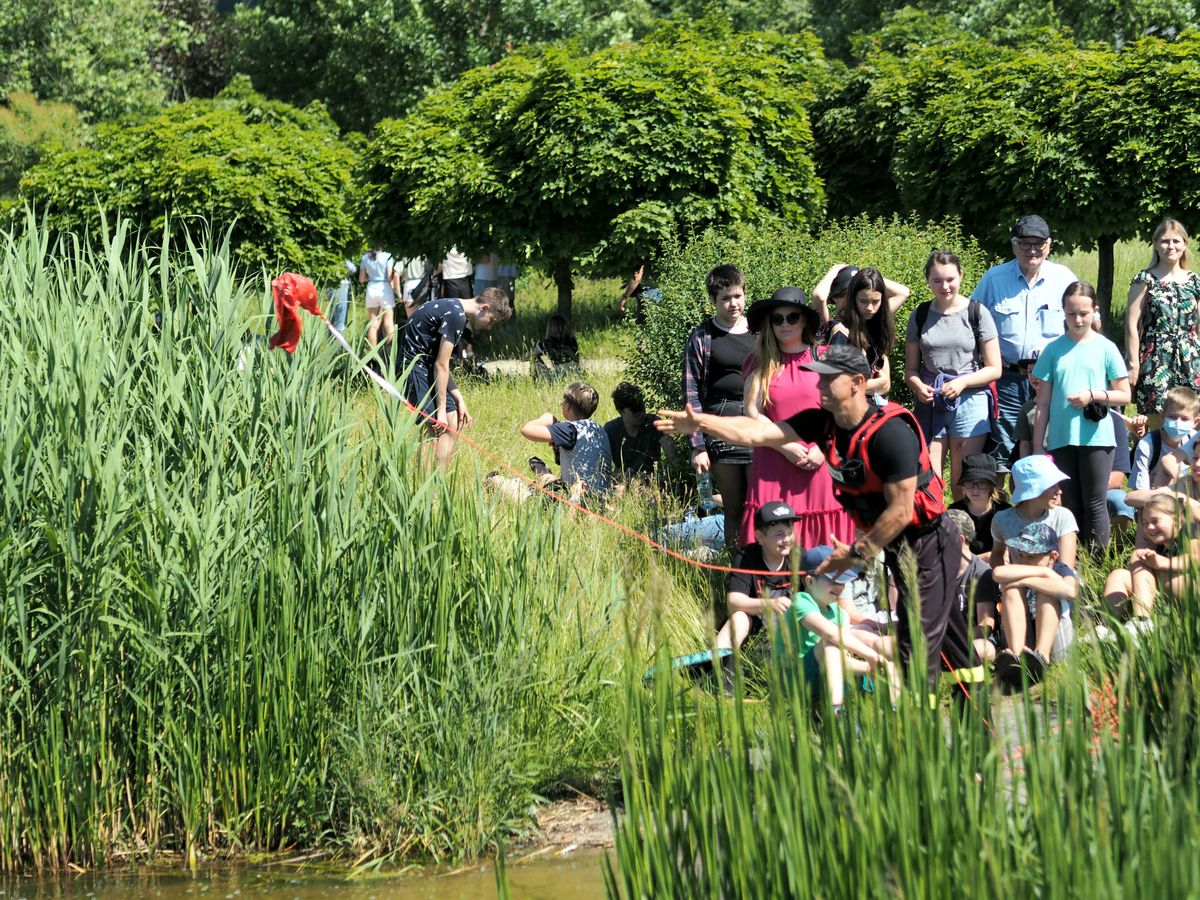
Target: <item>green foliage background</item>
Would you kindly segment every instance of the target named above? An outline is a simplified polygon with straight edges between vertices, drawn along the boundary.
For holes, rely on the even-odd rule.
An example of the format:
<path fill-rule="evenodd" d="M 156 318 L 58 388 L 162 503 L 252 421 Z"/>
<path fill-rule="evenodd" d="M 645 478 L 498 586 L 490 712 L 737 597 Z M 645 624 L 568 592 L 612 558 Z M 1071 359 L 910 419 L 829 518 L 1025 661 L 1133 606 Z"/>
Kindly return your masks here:
<path fill-rule="evenodd" d="M 933 299 L 923 275 L 928 254 L 935 249 L 951 249 L 959 255 L 964 269 L 963 291 L 968 293 L 993 260 L 954 220 L 934 221 L 859 218 L 828 223 L 813 234 L 772 226 L 712 229 L 687 244 L 677 243 L 669 246 L 660 263 L 659 286 L 665 295 L 661 302 L 648 305 L 645 324 L 632 333 L 628 367 L 632 377 L 646 392 L 648 406 L 661 405 L 677 408 L 681 402 L 681 363 L 687 335 L 713 311 L 704 286 L 707 271 L 718 264 L 734 264 L 744 273 L 748 301 L 769 297 L 777 288 L 789 285 L 801 287 L 808 295 L 830 266 L 838 263 L 877 267 L 888 277 L 910 286 L 913 295 L 896 314 L 897 345 L 892 354 L 892 399 L 905 404 L 911 397 L 903 381 L 904 361 L 903 337 L 909 314 L 918 303 Z"/>
<path fill-rule="evenodd" d="M 819 45 L 810 35 L 737 34 L 711 24 L 718 33 L 666 26 L 641 43 L 616 46 L 585 56 L 572 46 L 513 54 L 493 67 L 472 70 L 451 88 L 431 94 L 410 117 L 382 122 L 365 154 L 362 213 L 369 235 L 434 255 L 454 243 L 467 253 L 495 250 L 556 273 L 624 274 L 666 240 L 720 223 L 779 219 L 799 227 L 820 218 L 825 196 L 815 173 L 807 108 L 825 71 Z"/>
<path fill-rule="evenodd" d="M 240 263 L 275 271 L 293 267 L 317 277 L 337 274 L 344 254 L 359 244 L 358 232 L 347 206 L 356 155 L 319 104 L 302 110 L 256 95 L 241 78 L 214 100 L 195 100 L 170 107 L 157 116 L 101 125 L 89 147 L 49 149 L 22 181 L 22 192 L 55 229 L 66 232 L 97 232 L 104 213 L 121 213 L 151 235 L 169 231 L 177 237 L 195 227 L 230 228 L 230 240 Z"/>

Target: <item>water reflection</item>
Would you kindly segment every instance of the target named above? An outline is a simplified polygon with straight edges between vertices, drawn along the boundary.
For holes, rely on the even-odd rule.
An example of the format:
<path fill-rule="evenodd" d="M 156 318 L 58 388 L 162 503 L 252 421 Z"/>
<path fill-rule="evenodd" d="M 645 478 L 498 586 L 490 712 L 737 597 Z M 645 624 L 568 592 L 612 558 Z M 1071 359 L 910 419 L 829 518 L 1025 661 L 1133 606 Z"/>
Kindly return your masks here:
<path fill-rule="evenodd" d="M 350 900 L 421 900 L 449 898 L 480 900 L 496 897 L 494 870 L 488 863 L 453 872 L 374 873 L 349 879 L 344 872 L 278 866 L 251 867 L 207 866 L 192 876 L 175 869 L 145 868 L 63 877 L 0 879 L 0 900 L 69 900 L 130 898 L 134 900 L 234 900 L 238 898 L 293 900 L 328 897 Z M 526 861 L 510 861 L 508 869 L 512 896 L 524 900 L 598 900 L 604 896 L 601 869 L 602 852 L 576 852 L 564 857 L 549 855 Z"/>

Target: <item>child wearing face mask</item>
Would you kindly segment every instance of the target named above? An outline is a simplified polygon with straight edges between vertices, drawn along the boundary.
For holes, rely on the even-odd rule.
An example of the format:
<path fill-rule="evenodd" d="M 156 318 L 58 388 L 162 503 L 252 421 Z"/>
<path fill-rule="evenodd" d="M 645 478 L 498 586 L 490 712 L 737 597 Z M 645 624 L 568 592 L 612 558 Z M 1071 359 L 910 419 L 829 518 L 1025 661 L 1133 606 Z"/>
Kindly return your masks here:
<path fill-rule="evenodd" d="M 1178 453 L 1183 463 L 1190 462 L 1190 452 L 1183 449 L 1190 446 L 1200 412 L 1200 396 L 1187 386 L 1175 386 L 1166 393 L 1163 406 L 1163 423 L 1160 429 L 1149 432 L 1136 446 L 1130 482 L 1133 490 L 1146 490 L 1169 483 L 1181 470 L 1174 457 Z"/>

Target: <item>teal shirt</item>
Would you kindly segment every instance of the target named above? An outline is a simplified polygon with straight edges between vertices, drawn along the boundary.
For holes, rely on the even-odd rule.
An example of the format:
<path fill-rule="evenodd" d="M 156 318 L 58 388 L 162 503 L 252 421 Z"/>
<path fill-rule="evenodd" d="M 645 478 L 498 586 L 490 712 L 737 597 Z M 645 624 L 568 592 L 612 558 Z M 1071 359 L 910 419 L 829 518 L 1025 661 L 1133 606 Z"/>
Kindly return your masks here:
<path fill-rule="evenodd" d="M 813 612 L 836 624 L 840 628 L 846 627 L 849 623 L 844 610 L 836 603 L 823 608 L 807 592 L 797 592 L 794 597 L 792 606 L 787 616 L 782 618 L 781 625 L 789 629 L 791 636 L 791 646 L 798 648 L 798 655 L 803 656 L 810 652 L 821 640 L 821 636 L 803 625 L 801 621 Z M 783 652 L 784 647 L 781 636 L 777 636 L 777 651 Z"/>
<path fill-rule="evenodd" d="M 1093 390 L 1098 396 L 1109 387 L 1110 381 L 1128 376 L 1127 369 L 1116 344 L 1098 334 L 1077 343 L 1065 335 L 1054 340 L 1044 349 L 1035 366 L 1034 375 L 1049 384 L 1051 390 L 1045 446 L 1051 451 L 1064 446 L 1087 447 L 1115 447 L 1115 435 L 1110 415 L 1100 422 L 1089 421 L 1081 411 L 1071 407 L 1066 400 L 1071 394 Z"/>

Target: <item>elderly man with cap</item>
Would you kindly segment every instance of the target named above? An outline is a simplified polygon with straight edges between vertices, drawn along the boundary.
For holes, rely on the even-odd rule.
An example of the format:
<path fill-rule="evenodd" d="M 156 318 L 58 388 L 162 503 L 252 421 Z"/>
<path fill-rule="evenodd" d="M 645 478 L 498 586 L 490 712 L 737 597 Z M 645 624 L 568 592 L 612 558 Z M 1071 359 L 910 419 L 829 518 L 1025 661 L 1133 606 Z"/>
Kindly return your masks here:
<path fill-rule="evenodd" d="M 1021 407 L 1032 398 L 1032 388 L 1021 369 L 1021 362 L 1038 356 L 1049 342 L 1065 333 L 1062 297 L 1067 287 L 1078 279 L 1070 269 L 1047 259 L 1052 243 L 1049 225 L 1038 215 L 1025 215 L 1017 220 L 1012 231 L 1013 259 L 990 268 L 980 280 L 971 297 L 991 312 L 998 334 L 1002 363 L 1002 376 L 997 382 L 999 414 L 992 426 L 992 434 L 997 444 L 996 456 L 1000 469 L 1006 472 L 1015 441 L 1016 426 Z"/>
<path fill-rule="evenodd" d="M 667 433 L 702 433 L 748 446 L 778 446 L 798 440 L 817 443 L 824 453 L 839 501 L 850 514 L 863 534 L 851 544 L 831 539 L 834 549 L 818 571 L 841 571 L 861 565 L 882 550 L 900 595 L 899 646 L 902 661 L 909 666 L 913 651 L 912 626 L 918 610 L 913 609 L 905 562 L 914 562 L 919 605 L 919 627 L 927 647 L 926 672 L 931 688 L 936 684 L 943 660 L 964 686 L 956 695 L 968 696 L 968 685 L 983 680 L 983 670 L 975 664 L 965 620 L 955 599 L 961 540 L 956 526 L 944 515 L 943 480 L 931 468 L 928 451 L 913 414 L 895 403 L 876 406 L 867 399 L 866 384 L 872 373 L 867 359 L 856 347 L 834 346 L 805 367 L 818 374 L 819 409 L 805 410 L 777 423 L 745 417 L 722 417 L 703 413 L 691 407 L 681 412 L 664 411 L 656 426 Z"/>

